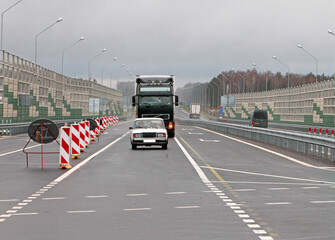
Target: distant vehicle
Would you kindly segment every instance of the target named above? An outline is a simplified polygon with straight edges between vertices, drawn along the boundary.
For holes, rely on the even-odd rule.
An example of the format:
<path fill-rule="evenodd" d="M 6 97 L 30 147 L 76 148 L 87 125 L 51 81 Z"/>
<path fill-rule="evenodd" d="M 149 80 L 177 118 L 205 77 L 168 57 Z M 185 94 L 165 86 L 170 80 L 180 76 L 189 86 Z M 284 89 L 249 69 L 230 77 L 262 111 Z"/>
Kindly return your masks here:
<path fill-rule="evenodd" d="M 136 82 L 135 95 L 132 99 L 132 105 L 136 107 L 136 118 L 162 118 L 164 121 L 165 127 L 167 130 L 169 137 L 175 137 L 175 122 L 174 120 L 175 106 L 178 106 L 178 96 L 174 96 L 174 75 L 136 75 Z"/>
<path fill-rule="evenodd" d="M 250 124 L 248 125 L 255 127 L 262 127 L 267 128 L 268 126 L 268 115 L 266 110 L 254 110 L 251 114 L 250 120 Z"/>
<path fill-rule="evenodd" d="M 129 127 L 129 129 L 132 129 L 130 140 L 132 147 L 132 149 L 136 149 L 140 145 L 144 146 L 161 145 L 163 149 L 167 149 L 168 141 L 168 134 L 166 129 L 164 123 L 163 119 L 159 118 L 138 118 L 136 119 L 135 119 L 133 127 Z"/>
<path fill-rule="evenodd" d="M 199 119 L 200 117 L 201 105 L 199 104 L 191 104 L 190 107 L 190 118 Z"/>

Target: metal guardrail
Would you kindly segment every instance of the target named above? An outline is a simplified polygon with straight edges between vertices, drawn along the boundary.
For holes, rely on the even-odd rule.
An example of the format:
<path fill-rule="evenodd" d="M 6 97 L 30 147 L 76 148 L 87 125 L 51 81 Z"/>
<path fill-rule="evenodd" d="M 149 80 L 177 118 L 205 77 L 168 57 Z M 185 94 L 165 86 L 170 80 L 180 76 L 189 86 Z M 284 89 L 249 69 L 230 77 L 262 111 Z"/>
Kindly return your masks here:
<path fill-rule="evenodd" d="M 14 135 L 18 134 L 27 133 L 28 132 L 28 128 L 30 124 L 30 122 L 26 122 L 24 123 L 20 123 L 4 124 L 0 124 L 0 135 Z M 81 119 L 74 119 L 70 120 L 56 120 L 54 121 L 58 127 L 60 127 L 64 126 L 65 123 L 70 124 L 81 121 Z M 120 119 L 118 120 L 126 120 L 128 116 L 122 116 L 118 118 Z"/>
<path fill-rule="evenodd" d="M 278 146 L 306 154 L 311 155 L 334 162 L 335 160 L 335 139 L 331 138 L 326 138 L 307 134 L 292 132 L 287 132 L 279 130 L 256 128 L 248 126 L 216 122 L 211 121 L 195 120 L 176 118 L 177 122 L 181 124 L 202 127 L 213 130 L 253 140 Z"/>

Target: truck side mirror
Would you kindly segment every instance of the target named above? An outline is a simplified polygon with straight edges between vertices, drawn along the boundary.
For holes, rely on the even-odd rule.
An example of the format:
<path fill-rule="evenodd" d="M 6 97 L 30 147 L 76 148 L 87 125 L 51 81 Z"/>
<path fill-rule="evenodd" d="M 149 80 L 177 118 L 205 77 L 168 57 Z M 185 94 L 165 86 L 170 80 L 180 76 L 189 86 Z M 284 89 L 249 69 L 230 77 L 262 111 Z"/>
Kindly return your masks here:
<path fill-rule="evenodd" d="M 132 106 L 135 106 L 135 96 L 132 96 Z"/>
<path fill-rule="evenodd" d="M 175 105 L 178 106 L 179 104 L 179 97 L 177 96 L 175 96 Z"/>

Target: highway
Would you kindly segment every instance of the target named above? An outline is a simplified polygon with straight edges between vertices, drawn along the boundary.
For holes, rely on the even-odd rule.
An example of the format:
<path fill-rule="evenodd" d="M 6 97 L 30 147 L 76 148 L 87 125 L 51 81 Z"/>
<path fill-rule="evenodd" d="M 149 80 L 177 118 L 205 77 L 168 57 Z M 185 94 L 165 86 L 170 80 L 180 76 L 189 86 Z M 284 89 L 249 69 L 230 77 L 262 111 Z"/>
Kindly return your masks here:
<path fill-rule="evenodd" d="M 228 239 L 259 239 L 263 240 L 276 239 L 316 239 L 331 240 L 335 239 L 335 228 L 332 224 L 335 220 L 335 164 L 323 163 L 303 155 L 265 144 L 261 144 L 196 127 L 177 125 L 176 137 L 169 140 L 168 149 L 164 151 L 158 147 L 147 147 L 131 150 L 128 127 L 131 126 L 131 120 L 112 127 L 105 132 L 98 143 L 92 143 L 80 159 L 71 161 L 72 169 L 67 171 L 58 170 L 58 155 L 46 155 L 44 161 L 44 169 L 42 170 L 39 156 L 30 156 L 29 168 L 25 166 L 25 155 L 20 151 L 28 139 L 27 135 L 21 135 L 0 139 L 0 240 L 25 239 L 144 239 Z M 46 146 L 46 150 L 57 150 L 57 145 L 53 143 Z M 37 151 L 38 146 L 31 149 Z"/>

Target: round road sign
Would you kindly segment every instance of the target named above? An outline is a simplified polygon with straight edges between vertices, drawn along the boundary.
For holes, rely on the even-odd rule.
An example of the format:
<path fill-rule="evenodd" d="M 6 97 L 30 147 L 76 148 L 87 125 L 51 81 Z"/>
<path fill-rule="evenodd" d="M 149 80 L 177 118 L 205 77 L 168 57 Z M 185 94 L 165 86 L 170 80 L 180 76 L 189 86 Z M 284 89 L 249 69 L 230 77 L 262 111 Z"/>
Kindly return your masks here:
<path fill-rule="evenodd" d="M 39 119 L 31 123 L 28 129 L 28 134 L 31 139 L 36 142 L 45 144 L 50 143 L 57 139 L 59 132 L 58 126 L 52 121 L 47 119 Z"/>

